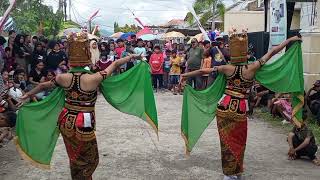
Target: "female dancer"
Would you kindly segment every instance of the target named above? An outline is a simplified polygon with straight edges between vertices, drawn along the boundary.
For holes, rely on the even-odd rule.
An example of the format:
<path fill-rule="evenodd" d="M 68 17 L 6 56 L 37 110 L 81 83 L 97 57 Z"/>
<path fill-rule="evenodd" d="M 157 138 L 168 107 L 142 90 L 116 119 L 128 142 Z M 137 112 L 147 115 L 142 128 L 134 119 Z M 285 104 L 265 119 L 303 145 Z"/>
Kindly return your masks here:
<path fill-rule="evenodd" d="M 230 44 L 231 64 L 219 66 L 211 68 L 203 69 L 187 73 L 181 75 L 180 83 L 184 85 L 187 78 L 217 72 L 225 74 L 227 78 L 226 89 L 223 97 L 222 97 L 218 106 L 216 115 L 221 147 L 222 163 L 223 172 L 225 176 L 225 180 L 232 179 L 240 179 L 243 172 L 243 161 L 247 137 L 247 129 L 248 93 L 253 85 L 256 72 L 273 56 L 279 52 L 291 42 L 302 40 L 297 36 L 291 38 L 285 41 L 281 44 L 273 48 L 259 60 L 251 64 L 247 64 L 247 56 L 246 56 L 248 44 L 247 33 L 242 34 L 234 34 L 230 36 Z"/>

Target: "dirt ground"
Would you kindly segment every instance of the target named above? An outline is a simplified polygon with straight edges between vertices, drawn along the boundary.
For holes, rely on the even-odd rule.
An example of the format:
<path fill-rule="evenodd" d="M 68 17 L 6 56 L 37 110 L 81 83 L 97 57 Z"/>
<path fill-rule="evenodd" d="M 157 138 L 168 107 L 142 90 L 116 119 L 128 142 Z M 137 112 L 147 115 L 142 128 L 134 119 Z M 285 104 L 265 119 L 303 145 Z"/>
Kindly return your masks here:
<path fill-rule="evenodd" d="M 156 96 L 159 119 L 159 141 L 151 128 L 145 123 L 137 118 L 123 114 L 114 109 L 109 105 L 100 97 L 97 103 L 96 111 L 97 115 L 97 135 L 99 147 L 100 163 L 94 175 L 94 179 L 102 180 L 107 179 L 136 179 L 140 180 L 159 179 L 163 180 L 182 179 L 202 179 L 219 180 L 223 177 L 221 168 L 219 140 L 215 120 L 205 132 L 189 158 L 185 156 L 184 143 L 180 135 L 180 121 L 182 100 L 182 96 L 174 96 L 169 93 L 158 93 Z M 288 161 L 286 155 L 288 148 L 286 142 L 286 136 L 283 131 L 274 127 L 260 119 L 249 119 L 249 133 L 245 158 L 245 170 L 244 179 L 249 180 L 320 180 L 320 167 L 316 167 L 310 162 L 306 160 Z M 70 173 L 68 167 L 68 160 L 64 145 L 60 137 L 55 150 L 51 170 L 46 171 L 35 168 L 25 161 L 21 160 L 12 142 L 5 147 L 0 149 L 0 180 L 66 180 L 70 179 Z"/>

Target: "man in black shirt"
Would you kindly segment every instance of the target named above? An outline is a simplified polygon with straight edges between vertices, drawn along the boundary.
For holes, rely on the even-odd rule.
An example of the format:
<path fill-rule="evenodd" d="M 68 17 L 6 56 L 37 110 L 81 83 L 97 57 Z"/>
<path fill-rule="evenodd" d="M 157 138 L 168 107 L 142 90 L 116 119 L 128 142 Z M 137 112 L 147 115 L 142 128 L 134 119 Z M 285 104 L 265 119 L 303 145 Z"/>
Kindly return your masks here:
<path fill-rule="evenodd" d="M 305 156 L 311 159 L 315 165 L 320 166 L 320 162 L 318 158 L 316 157 L 316 153 L 318 148 L 315 142 L 315 139 L 312 131 L 305 125 L 304 125 L 300 128 L 294 127 L 290 133 L 289 132 L 288 139 L 289 149 L 288 156 L 290 160 L 294 160 L 303 156 Z"/>
<path fill-rule="evenodd" d="M 47 70 L 51 70 L 55 71 L 63 66 L 67 66 L 67 58 L 66 53 L 60 50 L 60 46 L 57 42 L 53 42 L 51 45 L 52 51 L 49 53 L 45 62 L 45 65 Z"/>

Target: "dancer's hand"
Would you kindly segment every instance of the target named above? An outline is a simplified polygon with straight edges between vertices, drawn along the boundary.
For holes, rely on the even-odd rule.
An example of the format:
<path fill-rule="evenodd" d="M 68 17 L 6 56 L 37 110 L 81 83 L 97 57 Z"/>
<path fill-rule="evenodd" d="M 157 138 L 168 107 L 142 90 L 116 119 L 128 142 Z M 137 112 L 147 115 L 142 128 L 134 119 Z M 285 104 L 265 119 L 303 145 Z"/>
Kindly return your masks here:
<path fill-rule="evenodd" d="M 184 87 L 186 85 L 186 81 L 187 79 L 181 75 L 180 78 L 178 88 L 180 92 Z"/>
<path fill-rule="evenodd" d="M 24 102 L 30 98 L 30 95 L 27 93 L 24 94 L 24 95 L 19 98 L 22 102 Z"/>

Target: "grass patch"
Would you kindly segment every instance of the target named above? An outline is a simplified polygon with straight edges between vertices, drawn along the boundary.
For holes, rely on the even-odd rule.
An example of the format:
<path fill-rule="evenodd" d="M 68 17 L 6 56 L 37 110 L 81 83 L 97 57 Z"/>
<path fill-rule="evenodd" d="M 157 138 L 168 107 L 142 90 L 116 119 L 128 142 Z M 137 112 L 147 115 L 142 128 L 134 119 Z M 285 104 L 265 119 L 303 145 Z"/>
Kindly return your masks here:
<path fill-rule="evenodd" d="M 286 124 L 284 125 L 282 124 L 283 118 L 275 117 L 275 118 L 268 112 L 267 108 L 257 108 L 259 109 L 255 109 L 254 116 L 267 122 L 276 127 L 284 130 L 284 133 L 287 133 L 292 130 L 293 126 L 292 124 Z M 309 118 L 306 120 L 308 125 L 309 129 L 311 129 L 315 137 L 316 141 L 319 146 L 320 142 L 320 128 L 316 123 L 316 122 L 313 118 Z"/>

